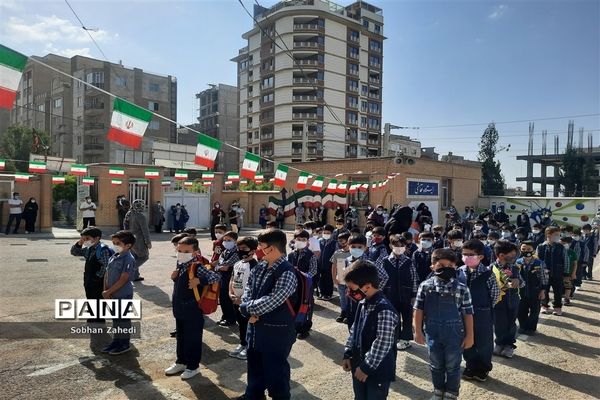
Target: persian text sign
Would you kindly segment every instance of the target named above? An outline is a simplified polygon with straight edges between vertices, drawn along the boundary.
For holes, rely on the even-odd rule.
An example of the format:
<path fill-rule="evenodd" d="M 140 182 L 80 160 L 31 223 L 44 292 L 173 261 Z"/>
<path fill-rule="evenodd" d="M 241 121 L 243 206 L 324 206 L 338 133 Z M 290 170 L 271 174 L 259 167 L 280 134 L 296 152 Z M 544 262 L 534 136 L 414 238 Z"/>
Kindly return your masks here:
<path fill-rule="evenodd" d="M 415 180 L 407 180 L 407 196 L 426 197 L 439 196 L 439 181 Z"/>

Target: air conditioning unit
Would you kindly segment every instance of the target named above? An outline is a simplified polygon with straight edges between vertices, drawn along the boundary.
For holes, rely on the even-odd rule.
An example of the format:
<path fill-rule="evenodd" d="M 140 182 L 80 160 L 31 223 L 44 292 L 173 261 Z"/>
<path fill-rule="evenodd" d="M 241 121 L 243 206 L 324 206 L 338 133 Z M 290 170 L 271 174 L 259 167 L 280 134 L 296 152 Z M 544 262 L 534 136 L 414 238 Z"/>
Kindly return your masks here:
<path fill-rule="evenodd" d="M 409 166 L 411 166 L 415 165 L 415 159 L 408 157 L 396 157 L 393 161 L 397 164 L 401 164 Z"/>

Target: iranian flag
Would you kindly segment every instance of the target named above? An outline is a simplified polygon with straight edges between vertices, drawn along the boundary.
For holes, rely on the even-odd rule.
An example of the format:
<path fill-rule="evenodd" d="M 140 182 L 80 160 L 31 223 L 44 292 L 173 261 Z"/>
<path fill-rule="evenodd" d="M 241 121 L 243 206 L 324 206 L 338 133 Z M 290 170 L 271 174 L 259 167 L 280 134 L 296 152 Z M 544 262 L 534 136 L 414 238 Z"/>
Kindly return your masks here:
<path fill-rule="evenodd" d="M 112 177 L 123 177 L 125 173 L 125 172 L 124 168 L 116 167 L 110 167 L 109 170 L 109 176 Z"/>
<path fill-rule="evenodd" d="M 182 184 L 186 187 L 189 187 L 193 186 L 193 181 L 186 181 Z"/>
<path fill-rule="evenodd" d="M 31 175 L 23 173 L 16 173 L 14 176 L 15 182 L 28 182 L 31 176 Z"/>
<path fill-rule="evenodd" d="M 309 175 L 307 172 L 301 171 L 299 176 L 298 181 L 296 186 L 298 190 L 306 189 L 309 177 Z"/>
<path fill-rule="evenodd" d="M 32 173 L 42 173 L 46 171 L 46 163 L 44 162 L 40 162 L 32 161 L 30 162 L 29 163 L 29 172 Z"/>
<path fill-rule="evenodd" d="M 215 162 L 218 152 L 221 147 L 222 143 L 218 140 L 204 134 L 198 134 L 198 142 L 195 157 L 195 164 L 201 165 L 207 168 L 214 168 Z"/>
<path fill-rule="evenodd" d="M 242 164 L 241 176 L 248 179 L 254 179 L 257 170 L 258 170 L 260 162 L 260 157 L 250 152 L 246 152 L 245 157 Z"/>
<path fill-rule="evenodd" d="M 228 180 L 224 182 L 224 185 L 226 186 L 230 186 L 234 183 L 232 181 Z"/>
<path fill-rule="evenodd" d="M 312 191 L 316 191 L 320 192 L 322 190 L 324 182 L 324 177 L 320 176 L 317 176 L 313 182 L 311 188 Z"/>
<path fill-rule="evenodd" d="M 387 179 L 393 179 L 398 175 L 394 174 L 388 174 L 387 177 Z"/>
<path fill-rule="evenodd" d="M 113 186 L 117 186 L 122 185 L 123 181 L 120 179 L 111 179 L 111 185 Z"/>
<path fill-rule="evenodd" d="M 141 145 L 144 134 L 152 117 L 152 113 L 138 106 L 121 99 L 114 99 L 114 105 L 111 120 L 111 127 L 108 134 L 108 139 L 128 147 L 138 149 Z"/>
<path fill-rule="evenodd" d="M 374 190 L 376 190 L 378 187 L 378 182 L 373 182 L 371 185 L 371 189 Z"/>
<path fill-rule="evenodd" d="M 359 184 L 354 183 L 352 184 L 351 184 L 348 192 L 351 194 L 353 194 L 357 192 L 358 190 Z"/>
<path fill-rule="evenodd" d="M 244 179 L 245 180 L 241 180 L 240 183 L 240 185 L 247 185 L 248 183 L 248 181 Z"/>
<path fill-rule="evenodd" d="M 279 164 L 277 169 L 275 173 L 274 182 L 274 184 L 281 187 L 285 185 L 286 180 L 288 171 L 288 166 L 281 164 Z"/>
<path fill-rule="evenodd" d="M 331 194 L 335 194 L 337 191 L 337 180 L 335 179 L 331 179 L 327 187 L 326 192 L 326 193 Z"/>
<path fill-rule="evenodd" d="M 0 44 L 0 108 L 8 109 L 12 109 L 16 98 L 16 94 L 22 74 L 26 64 L 28 57 L 4 46 Z"/>
<path fill-rule="evenodd" d="M 5 168 L 6 163 L 4 159 L 0 159 L 0 170 L 4 170 Z"/>
<path fill-rule="evenodd" d="M 155 169 L 146 169 L 144 173 L 145 177 L 146 178 L 151 179 L 155 179 L 159 178 L 160 172 L 159 174 L 159 170 Z"/>
<path fill-rule="evenodd" d="M 210 181 L 206 181 L 202 183 L 203 186 L 208 187 L 212 186 L 212 182 Z"/>
<path fill-rule="evenodd" d="M 145 186 L 149 185 L 149 180 L 145 179 L 139 179 L 135 181 L 138 185 Z"/>
<path fill-rule="evenodd" d="M 82 184 L 87 186 L 91 186 L 94 185 L 95 181 L 96 180 L 92 177 L 86 177 L 82 179 Z"/>
<path fill-rule="evenodd" d="M 52 184 L 64 184 L 66 181 L 65 177 L 63 176 L 53 176 L 52 179 Z"/>
<path fill-rule="evenodd" d="M 188 179 L 188 175 L 187 171 L 183 170 L 176 170 L 174 175 L 176 180 L 186 180 Z"/>
<path fill-rule="evenodd" d="M 347 181 L 343 181 L 338 185 L 337 189 L 337 193 L 340 194 L 345 195 L 347 191 L 347 186 L 348 182 Z"/>
<path fill-rule="evenodd" d="M 264 175 L 262 174 L 256 174 L 254 179 L 255 183 L 259 184 L 264 182 Z"/>
<path fill-rule="evenodd" d="M 363 192 L 367 192 L 369 188 L 369 184 L 368 183 L 365 183 L 361 184 L 358 188 L 358 190 Z"/>
<path fill-rule="evenodd" d="M 161 182 L 161 186 L 164 187 L 170 187 L 171 185 L 171 181 L 169 180 L 162 180 Z"/>
<path fill-rule="evenodd" d="M 80 176 L 86 175 L 87 173 L 87 167 L 86 165 L 78 164 L 72 164 L 70 169 L 70 173 L 73 175 Z"/>
<path fill-rule="evenodd" d="M 215 176 L 215 174 L 211 172 L 206 172 L 202 173 L 202 179 L 205 180 L 214 180 Z"/>
<path fill-rule="evenodd" d="M 234 173 L 232 172 L 227 175 L 227 180 L 234 182 L 239 181 L 240 181 L 240 175 L 238 173 Z"/>

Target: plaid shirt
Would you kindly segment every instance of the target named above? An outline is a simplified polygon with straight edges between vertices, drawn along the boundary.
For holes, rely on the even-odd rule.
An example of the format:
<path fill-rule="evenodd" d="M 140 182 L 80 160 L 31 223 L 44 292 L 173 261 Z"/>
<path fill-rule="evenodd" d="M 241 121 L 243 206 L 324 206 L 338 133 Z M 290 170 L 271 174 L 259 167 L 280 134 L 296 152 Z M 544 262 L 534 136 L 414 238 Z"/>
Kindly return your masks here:
<path fill-rule="evenodd" d="M 383 261 L 380 263 L 376 263 L 375 266 L 377 270 L 379 279 L 379 287 L 384 288 L 388 281 L 389 277 L 383 266 Z M 347 257 L 345 263 L 347 268 L 355 261 L 362 259 L 369 260 L 367 252 L 362 255 L 362 256 L 356 259 L 352 256 Z M 383 259 L 387 258 L 387 252 L 386 255 Z M 381 257 L 378 258 L 381 259 Z"/>
<path fill-rule="evenodd" d="M 190 260 L 190 261 L 183 263 L 178 262 L 176 267 L 178 272 L 178 276 L 188 273 L 188 269 L 193 263 L 197 264 L 195 276 L 199 278 L 202 284 L 210 284 L 221 281 L 220 275 L 212 270 L 208 270 L 203 264 L 194 259 Z"/>
<path fill-rule="evenodd" d="M 409 262 L 409 269 L 411 277 L 412 283 L 412 287 L 413 297 L 417 293 L 419 285 L 419 277 L 416 268 L 415 264 L 412 262 L 411 258 L 403 254 L 401 256 L 397 256 L 393 252 L 387 257 L 392 264 L 397 270 L 401 265 L 407 261 Z"/>
<path fill-rule="evenodd" d="M 220 266 L 228 266 L 231 268 L 226 272 L 231 273 L 235 264 L 239 261 L 239 257 L 235 248 L 231 250 L 224 249 L 219 257 L 218 264 L 216 270 L 218 271 Z"/>
<path fill-rule="evenodd" d="M 98 242 L 97 244 L 88 248 L 84 248 L 76 243 L 71 248 L 71 255 L 76 256 L 83 257 L 87 260 L 97 256 L 97 247 L 101 245 L 101 242 Z M 103 277 L 106 271 L 110 257 L 111 257 L 109 251 L 108 247 L 104 247 L 100 252 L 100 257 L 98 260 L 101 265 L 100 269 L 95 273 L 99 278 Z"/>
<path fill-rule="evenodd" d="M 535 257 L 532 258 L 530 263 L 527 263 L 523 257 L 518 259 L 517 259 L 515 264 L 520 271 L 526 266 L 533 268 L 537 266 L 541 267 L 537 271 L 538 278 L 542 287 L 546 287 L 549 283 L 549 272 L 544 262 Z"/>
<path fill-rule="evenodd" d="M 487 287 L 490 295 L 491 304 L 495 305 L 500 295 L 500 290 L 494 273 L 491 273 L 488 278 L 486 282 Z M 467 286 L 469 285 L 470 281 L 472 281 L 484 273 L 490 270 L 490 268 L 480 263 L 478 267 L 473 271 L 469 273 L 469 268 L 466 266 L 461 266 L 458 271 L 463 271 L 467 277 Z"/>
<path fill-rule="evenodd" d="M 422 310 L 427 314 L 427 310 L 424 309 L 425 305 L 425 299 L 429 291 L 434 291 L 440 293 L 449 294 L 454 293 L 457 307 L 460 313 L 463 315 L 474 314 L 470 291 L 466 285 L 458 283 L 455 292 L 454 285 L 455 278 L 452 278 L 447 281 L 443 281 L 436 276 L 433 276 L 420 284 L 417 294 L 414 309 Z"/>
<path fill-rule="evenodd" d="M 395 344 L 395 331 L 399 321 L 398 315 L 390 310 L 381 310 L 377 316 L 377 337 L 373 342 L 368 352 L 366 353 L 363 361 L 370 369 L 376 369 Z M 345 354 L 350 354 L 353 348 L 360 348 L 360 343 L 363 329 L 368 315 L 375 309 L 379 303 L 385 299 L 382 295 L 377 302 L 370 302 L 367 300 L 362 300 L 363 306 L 359 317 L 352 326 L 345 347 Z"/>
<path fill-rule="evenodd" d="M 255 280 L 257 283 L 257 290 L 260 290 L 267 278 L 286 260 L 285 256 L 281 256 L 270 268 L 265 260 L 252 269 L 242 299 L 242 308 L 244 308 L 247 314 L 259 316 L 266 314 L 274 310 L 282 304 L 293 294 L 296 289 L 297 283 L 296 275 L 291 271 L 284 272 L 276 282 L 271 292 L 263 297 L 256 299 L 252 299 L 252 290 Z"/>
<path fill-rule="evenodd" d="M 317 275 L 318 271 L 318 260 L 314 252 L 309 261 L 309 269 L 307 273 L 311 278 L 313 278 Z M 296 259 L 300 259 L 300 253 L 305 252 L 310 249 L 305 248 L 301 250 L 296 255 Z"/>

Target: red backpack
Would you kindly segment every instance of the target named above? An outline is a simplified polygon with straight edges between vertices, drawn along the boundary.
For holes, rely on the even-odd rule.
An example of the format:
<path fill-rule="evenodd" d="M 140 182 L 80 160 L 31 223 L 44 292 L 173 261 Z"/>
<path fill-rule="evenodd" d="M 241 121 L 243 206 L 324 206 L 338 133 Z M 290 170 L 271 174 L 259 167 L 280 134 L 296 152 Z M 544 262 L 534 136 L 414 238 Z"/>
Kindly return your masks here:
<path fill-rule="evenodd" d="M 193 288 L 194 295 L 200 310 L 206 315 L 214 313 L 218 308 L 220 285 L 219 281 L 211 284 L 205 285 L 202 289 L 202 293 L 198 290 L 198 286 Z M 188 271 L 188 276 L 191 281 L 196 275 L 198 265 L 203 265 L 198 262 L 193 262 Z M 205 264 L 204 268 L 211 270 L 212 266 L 209 264 Z"/>

